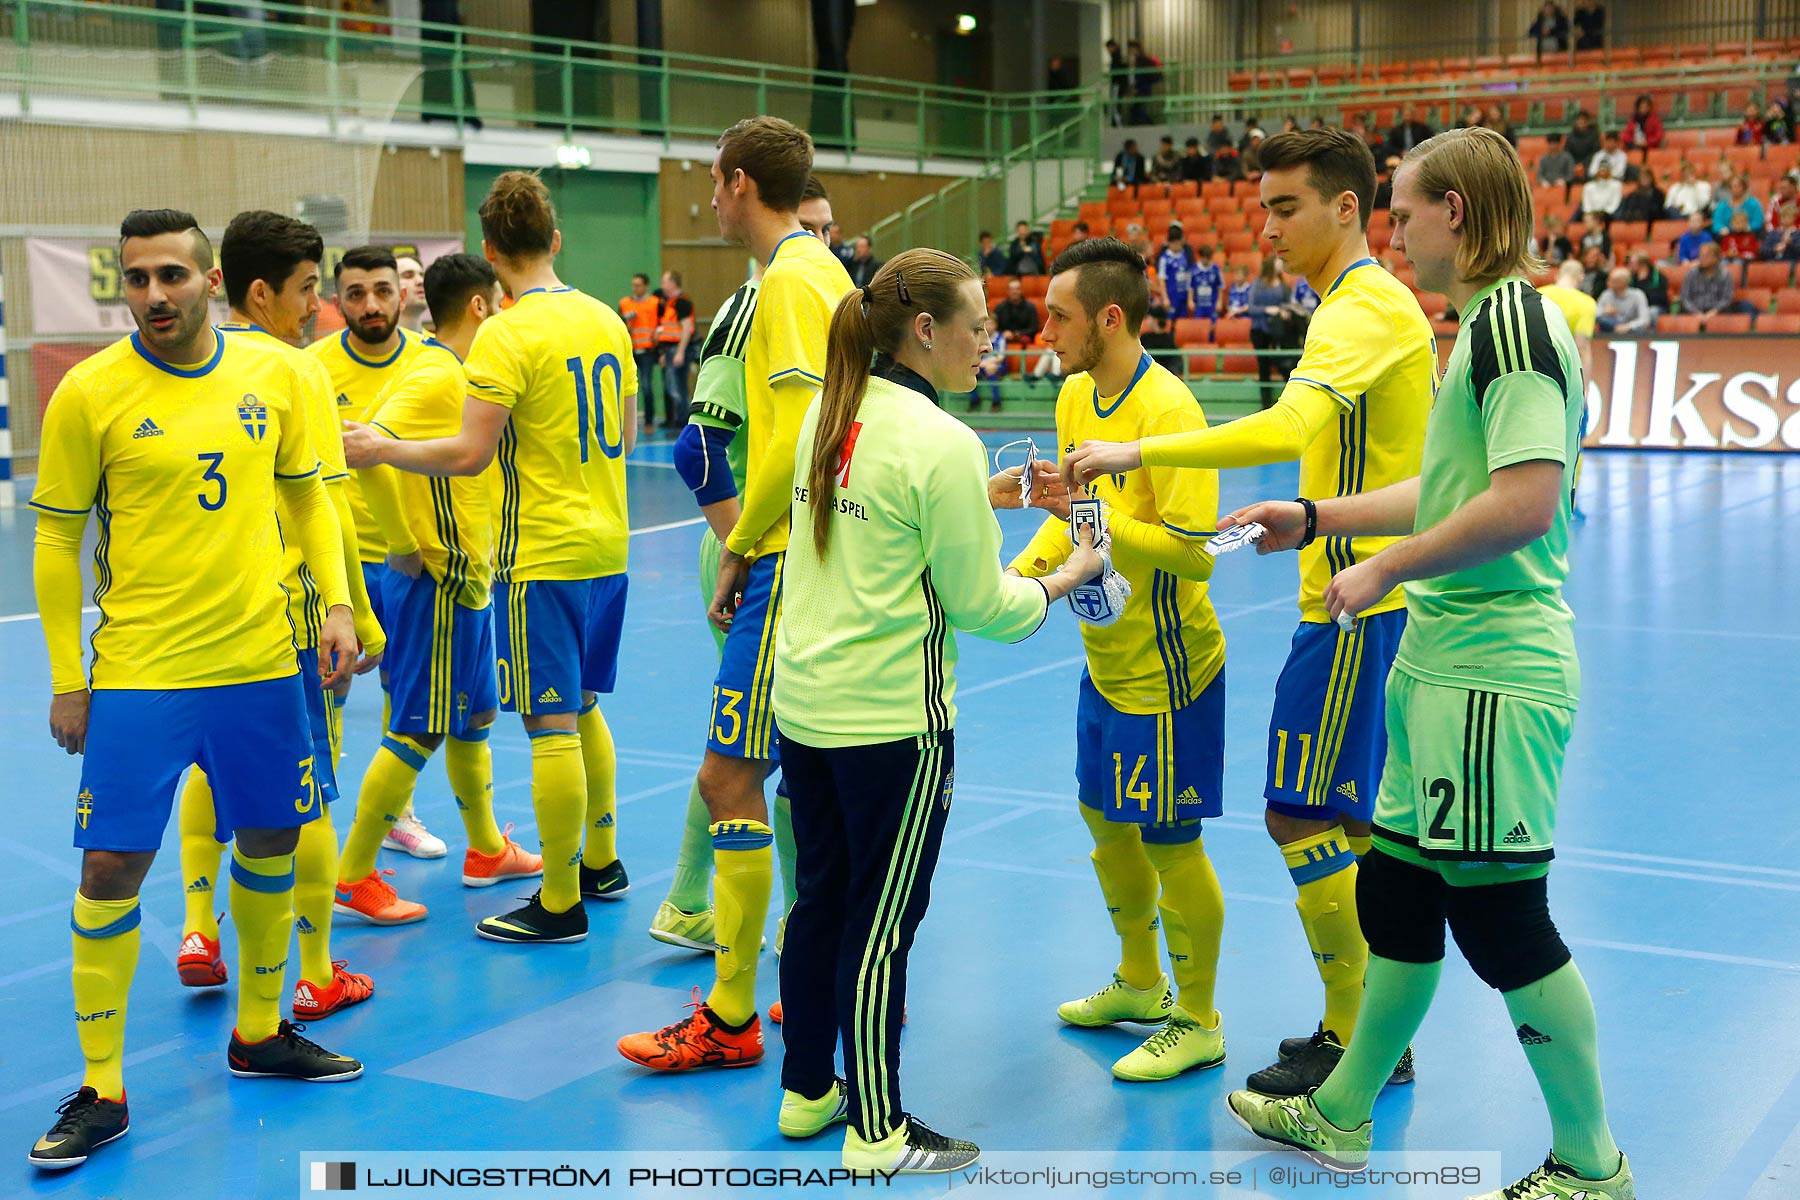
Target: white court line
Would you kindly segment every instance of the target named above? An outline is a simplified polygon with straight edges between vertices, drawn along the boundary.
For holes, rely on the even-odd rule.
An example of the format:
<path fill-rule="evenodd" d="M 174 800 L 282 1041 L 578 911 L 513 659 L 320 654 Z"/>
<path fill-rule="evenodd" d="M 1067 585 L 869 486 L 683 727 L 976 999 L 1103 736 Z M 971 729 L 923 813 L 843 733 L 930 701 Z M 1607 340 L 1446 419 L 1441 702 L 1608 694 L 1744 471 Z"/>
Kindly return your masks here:
<path fill-rule="evenodd" d="M 687 527 L 703 523 L 707 519 L 704 516 L 629 530 L 629 536 L 634 537 Z M 0 623 L 10 623 L 40 619 L 37 612 L 0 615 Z M 80 611 L 85 615 L 97 613 L 99 609 L 93 606 L 85 606 Z"/>

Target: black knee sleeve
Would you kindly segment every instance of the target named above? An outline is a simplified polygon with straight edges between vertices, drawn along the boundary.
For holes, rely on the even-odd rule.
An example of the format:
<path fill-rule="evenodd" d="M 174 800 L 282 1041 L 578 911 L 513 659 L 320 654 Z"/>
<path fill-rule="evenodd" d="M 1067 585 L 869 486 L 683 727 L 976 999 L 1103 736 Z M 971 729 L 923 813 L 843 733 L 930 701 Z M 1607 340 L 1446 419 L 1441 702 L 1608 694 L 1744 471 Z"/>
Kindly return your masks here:
<path fill-rule="evenodd" d="M 1360 925 L 1371 954 L 1393 961 L 1424 964 L 1443 960 L 1446 892 L 1450 890 L 1438 872 L 1421 868 L 1375 849 L 1359 861 L 1356 895 Z"/>
<path fill-rule="evenodd" d="M 1548 913 L 1547 876 L 1536 879 L 1464 888 L 1450 887 L 1447 908 L 1448 921 L 1456 943 L 1478 977 L 1502 994 L 1536 982 L 1570 961 L 1571 955 Z"/>

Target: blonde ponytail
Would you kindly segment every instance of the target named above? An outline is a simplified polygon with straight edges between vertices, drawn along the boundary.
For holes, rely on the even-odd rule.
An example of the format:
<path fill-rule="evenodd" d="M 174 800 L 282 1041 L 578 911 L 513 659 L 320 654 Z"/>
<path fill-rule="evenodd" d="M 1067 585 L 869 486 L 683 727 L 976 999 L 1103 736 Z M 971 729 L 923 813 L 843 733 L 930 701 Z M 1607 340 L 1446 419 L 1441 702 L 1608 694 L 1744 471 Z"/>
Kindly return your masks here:
<path fill-rule="evenodd" d="M 839 302 L 829 327 L 828 354 L 808 478 L 808 496 L 812 511 L 813 540 L 819 558 L 825 558 L 842 445 L 856 419 L 869 376 L 876 343 L 869 315 L 865 312 L 869 288 L 857 288 L 846 294 Z"/>

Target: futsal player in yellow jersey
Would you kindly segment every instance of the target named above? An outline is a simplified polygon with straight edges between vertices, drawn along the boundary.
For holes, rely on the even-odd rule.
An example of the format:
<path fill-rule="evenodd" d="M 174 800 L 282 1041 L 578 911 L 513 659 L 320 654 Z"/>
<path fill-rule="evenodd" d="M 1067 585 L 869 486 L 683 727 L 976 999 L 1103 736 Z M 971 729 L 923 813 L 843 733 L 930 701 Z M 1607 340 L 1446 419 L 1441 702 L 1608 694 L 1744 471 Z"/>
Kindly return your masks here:
<path fill-rule="evenodd" d="M 1219 469 L 1300 460 L 1300 492 L 1306 503 L 1370 491 L 1416 475 L 1438 374 L 1433 332 L 1412 294 L 1369 256 L 1365 226 L 1375 186 L 1374 160 L 1362 141 L 1340 129 L 1283 133 L 1265 142 L 1261 194 L 1269 215 L 1262 236 L 1322 297 L 1279 403 L 1263 412 L 1202 432 L 1122 444 L 1098 441 L 1079 446 L 1064 468 L 1074 480 L 1143 467 Z M 1297 906 L 1325 991 L 1325 1010 L 1314 1037 L 1284 1039 L 1276 1062 L 1250 1076 L 1250 1088 L 1271 1095 L 1296 1095 L 1323 1082 L 1354 1034 L 1368 952 L 1357 918 L 1356 859 L 1368 852 L 1372 812 L 1386 750 L 1383 691 L 1406 621 L 1403 594 L 1395 587 L 1345 630 L 1331 621 L 1322 598 L 1332 576 L 1396 540 L 1377 537 L 1328 537 L 1309 542 L 1300 552 L 1300 624 L 1276 687 L 1267 758 L 1265 826 L 1281 850 L 1298 893 Z M 1396 1083 L 1412 1078 L 1410 1054 L 1395 1071 Z"/>
<path fill-rule="evenodd" d="M 337 519 L 342 555 L 363 655 L 355 670 L 366 673 L 381 660 L 385 639 L 371 612 L 360 569 L 354 522 L 346 495 L 341 436 L 328 374 L 321 363 L 292 344 L 318 308 L 317 286 L 324 242 L 314 227 L 276 212 L 252 211 L 238 214 L 227 227 L 220 248 L 224 289 L 232 311 L 223 331 L 274 351 L 291 363 L 302 383 L 302 412 Z M 303 827 L 296 862 L 295 913 L 301 964 L 292 1007 L 297 1020 L 315 1020 L 372 995 L 370 977 L 337 969 L 330 949 L 332 894 L 337 878 L 337 842 L 329 805 L 339 797 L 334 770 L 337 723 L 331 719 L 330 694 L 318 685 L 318 642 L 325 615 L 324 599 L 297 542 L 286 539 L 282 581 L 302 677 L 307 681 L 307 712 L 315 753 L 314 771 L 322 802 L 318 819 Z M 180 801 L 181 863 L 186 912 L 176 964 L 184 985 L 197 987 L 221 986 L 227 979 L 214 904 L 222 847 L 215 837 L 214 797 L 204 771 L 190 771 Z"/>
<path fill-rule="evenodd" d="M 463 859 L 463 883 L 480 888 L 541 873 L 541 857 L 526 851 L 495 826 L 492 808 L 492 765 L 488 737 L 498 704 L 490 585 L 493 576 L 489 486 L 487 478 L 434 478 L 372 465 L 361 472 L 362 490 L 389 550 L 383 609 L 390 627 L 388 666 L 390 718 L 374 760 L 363 776 L 354 823 L 343 849 L 339 903 L 376 925 L 401 925 L 425 917 L 425 906 L 401 900 L 375 870 L 376 853 L 386 830 L 407 806 L 423 763 L 448 739 L 444 762 L 470 844 Z M 499 311 L 500 285 L 491 265 L 477 255 L 457 253 L 437 257 L 423 277 L 437 331 L 411 370 L 381 390 L 369 426 L 390 438 L 420 440 L 457 434 L 469 386 L 462 362 L 484 321 Z"/>
<path fill-rule="evenodd" d="M 138 331 L 69 370 L 48 405 L 33 507 L 38 511 L 34 580 L 51 667 L 50 732 L 68 753 L 86 755 L 73 805 L 75 844 L 84 851 L 72 922 L 74 1008 L 86 1071 L 29 1157 L 43 1169 L 71 1168 L 129 1129 L 122 1072 L 125 1012 L 140 945 L 138 892 L 161 843 L 181 773 L 194 763 L 213 781 L 218 836 L 235 839 L 230 903 L 239 938 L 240 994 L 227 1060 L 232 1075 L 332 1081 L 358 1077 L 362 1064 L 313 1045 L 280 1017 L 280 998 L 293 919 L 294 857 L 301 827 L 317 818 L 320 801 L 301 679 L 281 585 L 281 535 L 298 542 L 327 604 L 318 652 L 331 680 L 350 671 L 357 652 L 339 534 L 302 414 L 302 384 L 287 356 L 208 326 L 208 294 L 220 284 L 210 245 L 187 212 L 139 209 L 122 222 L 120 255 L 125 297 Z M 101 611 L 87 677 L 82 673 L 80 548 L 90 510 L 98 516 L 95 600 Z"/>
<path fill-rule="evenodd" d="M 334 336 L 322 338 L 306 347 L 328 370 L 340 420 L 366 421 L 382 388 L 408 372 L 423 350 L 423 338 L 400 325 L 405 295 L 396 257 L 385 247 L 367 245 L 348 249 L 334 268 L 337 302 L 345 327 Z M 364 579 L 377 619 L 381 620 L 386 547 L 362 494 L 359 477 L 352 472 L 347 487 L 356 522 Z M 418 858 L 437 858 L 446 855 L 448 848 L 419 822 L 410 807 L 389 829 L 384 845 Z M 350 690 L 347 683 L 335 692 L 334 724 L 341 723 L 341 711 Z M 389 706 L 387 669 L 381 672 L 385 730 Z"/>
<path fill-rule="evenodd" d="M 842 264 L 819 239 L 803 229 L 797 215 L 812 168 L 813 146 L 808 134 L 783 119 L 761 116 L 739 121 L 721 135 L 713 166 L 713 205 L 725 240 L 746 246 L 765 267 L 744 351 L 746 475 L 737 522 L 725 540 L 709 617 L 726 633 L 712 698 L 707 747 L 697 781 L 710 818 L 714 861 L 715 984 L 690 1016 L 659 1030 L 628 1035 L 618 1043 L 622 1056 L 661 1071 L 760 1061 L 764 1048 L 754 992 L 757 963 L 772 885 L 774 834 L 762 786 L 778 761 L 779 743 L 772 708 L 775 638 L 780 616 L 782 562 L 788 539 L 797 440 L 804 413 L 823 381 L 828 327 L 837 302 L 853 286 Z"/>
<path fill-rule="evenodd" d="M 1079 686 L 1076 723 L 1076 776 L 1080 812 L 1095 842 L 1091 858 L 1123 949 L 1112 982 L 1091 996 L 1060 1005 L 1057 1015 L 1070 1024 L 1093 1027 L 1125 1022 L 1163 1027 L 1112 1067 L 1118 1079 L 1150 1082 L 1222 1063 L 1226 1050 L 1214 997 L 1223 915 L 1222 893 L 1201 839 L 1201 819 L 1222 813 L 1225 647 L 1206 586 L 1214 564 L 1204 547 L 1218 516 L 1216 474 L 1163 470 L 1094 479 L 1088 491 L 1105 503 L 1113 564 L 1132 592 L 1115 624 L 1081 626 L 1087 661 Z M 1206 419 L 1188 387 L 1144 352 L 1138 336 L 1150 299 L 1146 265 L 1136 251 L 1115 238 L 1079 242 L 1057 257 L 1046 298 L 1044 337 L 1067 371 L 1057 404 L 1057 438 L 1065 453 L 1082 440 L 1102 435 L 1123 438 L 1204 430 Z M 1053 514 L 1009 569 L 1034 578 L 1055 572 L 1072 552 L 1066 497 L 1040 503 Z M 1173 996 L 1159 963 L 1158 924 L 1168 940 L 1178 994 Z"/>
<path fill-rule="evenodd" d="M 597 706 L 597 694 L 613 690 L 625 602 L 628 531 L 624 460 L 635 444 L 637 379 L 628 329 L 611 307 L 559 282 L 553 264 L 561 242 L 547 188 L 533 173 L 513 171 L 500 174 L 480 208 L 484 254 L 515 303 L 480 325 L 465 364 L 469 388 L 459 432 L 420 440 L 393 438 L 362 424 L 346 425 L 346 459 L 355 469 L 383 463 L 422 475 L 479 476 L 497 456 L 502 485 L 495 559 L 499 707 L 520 714 L 531 739 L 533 797 L 543 854 L 543 886 L 525 907 L 477 924 L 482 938 L 529 944 L 579 941 L 588 933 L 582 897 L 617 899 L 629 887 L 614 846 L 615 760 L 611 736 Z"/>

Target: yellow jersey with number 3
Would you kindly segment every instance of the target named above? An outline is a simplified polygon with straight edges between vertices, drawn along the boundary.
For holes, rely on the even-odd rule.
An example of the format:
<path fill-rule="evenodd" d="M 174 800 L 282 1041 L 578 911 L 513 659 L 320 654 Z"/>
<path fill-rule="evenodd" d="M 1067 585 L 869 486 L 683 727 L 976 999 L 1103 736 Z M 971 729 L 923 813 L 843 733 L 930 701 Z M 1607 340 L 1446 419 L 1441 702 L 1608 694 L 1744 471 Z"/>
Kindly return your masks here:
<path fill-rule="evenodd" d="M 282 549 L 276 521 L 276 479 L 313 476 L 320 468 L 301 410 L 304 387 L 290 356 L 238 334 L 219 335 L 210 360 L 182 368 L 149 356 L 135 333 L 79 363 L 62 378 L 46 411 L 33 506 L 53 513 L 97 515 L 94 600 L 101 614 L 91 641 L 90 681 L 94 689 L 177 689 L 246 683 L 294 675 L 298 670 L 282 580 Z"/>
<path fill-rule="evenodd" d="M 638 381 L 629 330 L 613 308 L 571 287 L 529 290 L 479 327 L 465 365 L 471 396 L 512 410 L 496 454 L 501 481 L 495 551 L 495 579 L 506 581 L 590 579 L 623 573 L 627 566 L 628 528 L 623 423 L 635 403 Z"/>
<path fill-rule="evenodd" d="M 349 473 L 345 465 L 341 428 L 328 371 L 318 359 L 256 325 L 228 323 L 219 326 L 219 330 L 281 353 L 292 363 L 301 382 L 303 414 L 320 465 L 321 479 L 329 486 L 345 486 Z M 327 609 L 323 597 L 297 543 L 284 537 L 282 582 L 288 597 L 288 612 L 297 649 L 316 648 Z"/>
<path fill-rule="evenodd" d="M 1438 384 L 1438 361 L 1433 330 L 1410 290 L 1370 257 L 1353 264 L 1327 289 L 1310 321 L 1299 363 L 1290 371 L 1290 384 L 1306 384 L 1328 393 L 1342 408 L 1337 423 L 1313 439 L 1300 458 L 1300 495 L 1316 500 L 1372 491 L 1418 476 L 1427 421 Z M 1300 552 L 1300 606 L 1304 622 L 1329 622 L 1323 594 L 1334 575 L 1399 539 L 1388 537 L 1322 537 Z M 1398 587 L 1366 611 L 1367 615 L 1404 608 L 1404 593 Z"/>
<path fill-rule="evenodd" d="M 305 350 L 327 368 L 340 426 L 344 419 L 366 424 L 380 390 L 395 378 L 405 374 L 423 351 L 423 339 L 402 329 L 396 331 L 400 342 L 386 358 L 368 359 L 353 347 L 348 330 L 312 343 Z M 355 517 L 361 559 L 365 563 L 384 563 L 386 544 L 361 493 L 354 471 L 350 473 L 346 482 L 351 509 Z"/>
<path fill-rule="evenodd" d="M 419 546 L 426 570 L 458 605 L 479 610 L 488 604 L 492 573 L 491 485 L 488 471 L 477 477 L 441 478 L 395 470 L 406 524 Z M 429 339 L 413 370 L 384 387 L 368 422 L 381 432 L 398 439 L 421 440 L 455 436 L 461 427 L 468 381 L 461 360 L 444 344 Z"/>

